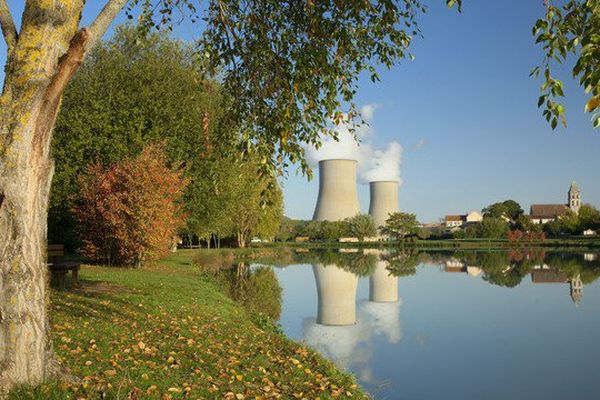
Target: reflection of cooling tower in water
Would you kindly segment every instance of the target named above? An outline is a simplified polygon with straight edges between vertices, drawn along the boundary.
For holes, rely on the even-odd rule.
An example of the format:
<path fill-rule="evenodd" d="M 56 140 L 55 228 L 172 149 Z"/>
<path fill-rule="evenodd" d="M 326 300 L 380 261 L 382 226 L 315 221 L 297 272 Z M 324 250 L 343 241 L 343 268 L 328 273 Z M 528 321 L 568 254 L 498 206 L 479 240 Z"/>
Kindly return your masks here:
<path fill-rule="evenodd" d="M 317 323 L 325 325 L 352 325 L 356 323 L 356 293 L 358 280 L 358 276 L 333 265 L 314 264 L 313 269 L 317 286 L 318 296 L 318 306 Z"/>
<path fill-rule="evenodd" d="M 375 269 L 373 273 L 370 277 L 370 302 L 398 302 L 398 278 L 392 275 L 387 269 L 387 261 L 378 261 Z"/>
<path fill-rule="evenodd" d="M 358 214 L 360 210 L 358 201 L 356 185 L 356 172 L 357 162 L 354 160 L 348 160 L 336 159 L 334 160 L 323 160 L 319 162 L 319 193 L 317 202 L 313 217 L 313 220 L 322 221 L 324 220 L 333 221 L 341 220 Z"/>
<path fill-rule="evenodd" d="M 369 213 L 373 218 L 377 227 L 383 226 L 388 218 L 389 214 L 399 211 L 398 204 L 398 195 L 399 183 L 396 181 L 375 181 L 370 183 L 370 200 Z"/>

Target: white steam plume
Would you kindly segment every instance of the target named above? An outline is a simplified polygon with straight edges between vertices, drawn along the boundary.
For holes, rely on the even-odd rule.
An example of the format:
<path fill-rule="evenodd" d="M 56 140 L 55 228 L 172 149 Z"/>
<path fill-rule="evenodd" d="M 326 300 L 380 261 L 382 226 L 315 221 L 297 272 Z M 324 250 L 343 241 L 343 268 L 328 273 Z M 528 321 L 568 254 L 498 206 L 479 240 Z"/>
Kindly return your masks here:
<path fill-rule="evenodd" d="M 337 140 L 330 136 L 321 136 L 321 146 L 317 149 L 311 146 L 305 146 L 307 161 L 312 168 L 316 168 L 320 160 L 337 159 L 347 159 L 356 160 L 360 164 L 368 160 L 372 152 L 372 149 L 370 144 L 373 131 L 369 124 L 376 108 L 376 105 L 369 104 L 361 108 L 361 114 L 366 123 L 355 127 L 354 132 L 351 132 L 351 124 L 344 122 L 337 125 L 334 130 L 337 135 Z"/>
<path fill-rule="evenodd" d="M 402 151 L 403 151 L 402 147 L 399 143 L 394 141 L 388 144 L 387 148 L 384 150 L 375 150 L 372 157 L 368 162 L 361 176 L 361 180 L 365 182 L 380 181 L 398 181 L 401 185 L 400 171 Z"/>
<path fill-rule="evenodd" d="M 338 138 L 337 142 L 333 137 L 327 136 L 321 137 L 321 145 L 319 149 L 309 146 L 305 147 L 307 161 L 312 168 L 317 168 L 319 161 L 331 159 L 350 159 L 358 161 L 358 175 L 361 183 L 367 183 L 371 181 L 390 180 L 401 182 L 400 175 L 402 148 L 398 142 L 391 142 L 385 150 L 375 149 L 372 143 L 374 132 L 370 124 L 378 107 L 376 104 L 367 104 L 361 108 L 361 114 L 366 123 L 355 128 L 353 135 L 348 124 L 344 123 L 339 124 L 335 129 Z"/>

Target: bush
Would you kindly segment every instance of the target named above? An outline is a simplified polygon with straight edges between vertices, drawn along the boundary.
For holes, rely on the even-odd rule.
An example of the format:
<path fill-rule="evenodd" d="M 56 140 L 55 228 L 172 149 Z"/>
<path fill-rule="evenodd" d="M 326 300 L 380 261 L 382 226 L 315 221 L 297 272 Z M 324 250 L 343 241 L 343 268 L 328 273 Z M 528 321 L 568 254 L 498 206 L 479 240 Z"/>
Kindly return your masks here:
<path fill-rule="evenodd" d="M 367 237 L 373 237 L 377 235 L 378 229 L 373 219 L 370 215 L 366 214 L 357 214 L 355 217 L 348 218 L 344 221 L 347 226 L 347 230 L 350 236 L 356 237 L 360 240 L 363 240 Z"/>
<path fill-rule="evenodd" d="M 148 145 L 139 156 L 116 163 L 106 168 L 97 163 L 88 167 L 86 176 L 80 179 L 80 198 L 73 210 L 76 218 L 83 245 L 79 250 L 83 255 L 95 261 L 109 264 L 130 265 L 139 265 L 145 261 L 155 260 L 167 254 L 172 246 L 176 232 L 183 219 L 179 202 L 187 185 L 180 172 L 168 167 L 165 153 L 162 145 Z"/>
<path fill-rule="evenodd" d="M 499 239 L 505 237 L 508 230 L 508 223 L 500 218 L 486 217 L 482 220 L 480 227 L 481 231 L 481 237 L 491 239 Z"/>
<path fill-rule="evenodd" d="M 511 243 L 528 242 L 526 243 L 535 242 L 539 242 L 541 243 L 545 241 L 545 234 L 542 232 L 525 232 L 518 230 L 508 231 L 507 236 L 507 240 Z"/>
<path fill-rule="evenodd" d="M 465 239 L 467 236 L 465 231 L 461 229 L 453 232 L 452 235 L 453 239 Z"/>
<path fill-rule="evenodd" d="M 416 234 L 419 239 L 424 240 L 425 240 L 431 237 L 431 232 L 429 229 L 425 228 L 418 228 Z"/>

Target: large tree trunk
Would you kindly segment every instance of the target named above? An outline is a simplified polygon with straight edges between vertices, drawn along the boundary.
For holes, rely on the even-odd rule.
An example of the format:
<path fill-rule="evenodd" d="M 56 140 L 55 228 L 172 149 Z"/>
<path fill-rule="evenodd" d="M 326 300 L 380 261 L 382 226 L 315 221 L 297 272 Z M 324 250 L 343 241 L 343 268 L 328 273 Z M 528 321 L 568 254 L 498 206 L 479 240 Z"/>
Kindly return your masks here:
<path fill-rule="evenodd" d="M 0 98 L 0 334 L 0 395 L 16 385 L 25 384 L 36 385 L 48 378 L 56 368 L 53 358 L 47 313 L 48 296 L 47 292 L 46 241 L 48 200 L 53 171 L 53 164 L 50 153 L 52 133 L 64 88 L 81 62 L 88 34 L 85 30 L 76 33 L 84 0 L 27 2 L 17 43 L 9 53 L 3 92 Z"/>

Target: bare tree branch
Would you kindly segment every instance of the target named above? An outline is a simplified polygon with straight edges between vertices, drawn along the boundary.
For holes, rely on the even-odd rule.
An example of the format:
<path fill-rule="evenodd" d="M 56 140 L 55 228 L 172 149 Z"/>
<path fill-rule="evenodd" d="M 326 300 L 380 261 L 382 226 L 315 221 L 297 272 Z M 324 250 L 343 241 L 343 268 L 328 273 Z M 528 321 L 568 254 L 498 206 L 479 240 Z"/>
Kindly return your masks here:
<path fill-rule="evenodd" d="M 5 0 L 0 0 L 0 24 L 4 38 L 7 44 L 8 49 L 9 53 L 17 44 L 18 35 L 15 24 L 7 4 Z"/>
<path fill-rule="evenodd" d="M 109 0 L 96 18 L 89 27 L 85 28 L 88 32 L 88 39 L 85 45 L 86 52 L 94 46 L 97 41 L 101 38 L 117 15 L 129 0 Z"/>

